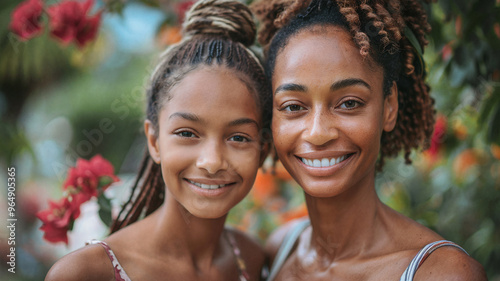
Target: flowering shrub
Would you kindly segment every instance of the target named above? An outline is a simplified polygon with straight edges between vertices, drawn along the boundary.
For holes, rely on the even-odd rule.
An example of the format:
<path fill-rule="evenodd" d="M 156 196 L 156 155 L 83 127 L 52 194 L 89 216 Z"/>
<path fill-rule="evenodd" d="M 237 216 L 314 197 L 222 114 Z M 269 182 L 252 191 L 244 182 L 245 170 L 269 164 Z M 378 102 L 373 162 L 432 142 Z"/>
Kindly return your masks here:
<path fill-rule="evenodd" d="M 38 213 L 37 216 L 44 224 L 39 228 L 45 232 L 43 238 L 52 243 L 61 242 L 68 243 L 67 232 L 72 229 L 74 221 L 80 216 L 80 205 L 97 196 L 100 207 L 99 214 L 104 223 L 110 224 L 111 218 L 109 199 L 102 193 L 113 183 L 119 181 L 119 178 L 114 175 L 114 169 L 110 162 L 105 159 L 100 155 L 96 155 L 89 161 L 82 159 L 77 160 L 76 166 L 69 169 L 67 178 L 62 186 L 66 196 L 57 202 L 49 201 L 49 208 Z"/>
<path fill-rule="evenodd" d="M 64 45 L 67 45 L 73 41 L 81 48 L 96 38 L 102 15 L 102 10 L 91 16 L 87 15 L 95 2 L 92 0 L 88 0 L 84 2 L 80 2 L 72 0 L 67 0 L 51 6 L 47 8 L 47 12 L 49 19 L 50 34 L 57 39 Z M 19 37 L 23 42 L 41 33 L 42 29 L 42 22 L 43 4 L 41 0 L 26 0 L 17 6 L 12 15 L 10 26 L 11 31 Z"/>
<path fill-rule="evenodd" d="M 83 47 L 88 42 L 93 40 L 96 36 L 101 18 L 102 10 L 90 18 L 87 14 L 93 4 L 93 0 L 88 0 L 84 3 L 73 1 L 66 1 L 62 2 L 58 5 L 51 6 L 47 10 L 50 20 L 51 35 L 59 39 L 65 46 L 74 40 L 79 47 Z"/>
<path fill-rule="evenodd" d="M 39 0 L 28 0 L 19 4 L 12 14 L 12 18 L 9 28 L 23 41 L 27 40 L 41 33 L 42 29 L 41 23 L 41 19 L 43 8 L 43 3 Z"/>

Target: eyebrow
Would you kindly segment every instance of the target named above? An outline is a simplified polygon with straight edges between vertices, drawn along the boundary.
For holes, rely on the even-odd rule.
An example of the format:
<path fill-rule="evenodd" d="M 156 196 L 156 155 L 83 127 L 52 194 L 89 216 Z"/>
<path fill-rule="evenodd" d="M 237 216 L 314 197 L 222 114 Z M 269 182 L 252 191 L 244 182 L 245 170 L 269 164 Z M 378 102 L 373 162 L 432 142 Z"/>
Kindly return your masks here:
<path fill-rule="evenodd" d="M 371 87 L 368 83 L 361 79 L 355 78 L 347 78 L 349 79 L 345 79 L 334 82 L 330 87 L 331 91 L 335 91 L 344 88 L 357 85 L 366 87 L 367 88 L 371 91 Z"/>
<path fill-rule="evenodd" d="M 281 92 L 291 91 L 298 92 L 305 92 L 307 91 L 307 87 L 305 86 L 293 83 L 284 83 L 286 84 L 282 84 L 276 88 L 275 93 L 276 94 L 280 93 Z"/>
<path fill-rule="evenodd" d="M 202 122 L 204 121 L 195 114 L 183 112 L 175 112 L 169 116 L 169 119 L 176 118 L 181 118 L 189 121 L 198 122 Z M 255 126 L 259 127 L 258 122 L 253 119 L 249 118 L 242 118 L 231 121 L 228 125 L 232 127 L 241 125 L 250 124 L 255 124 Z"/>
<path fill-rule="evenodd" d="M 258 123 L 254 119 L 248 118 L 242 118 L 234 120 L 229 123 L 229 126 L 234 127 L 232 126 L 236 126 L 248 124 L 253 124 L 258 127 L 259 127 Z"/>
<path fill-rule="evenodd" d="M 200 121 L 200 118 L 195 114 L 183 112 L 175 112 L 169 116 L 169 119 L 176 118 L 181 118 L 185 119 L 189 121 L 198 122 Z"/>
<path fill-rule="evenodd" d="M 366 87 L 371 91 L 371 87 L 368 83 L 361 79 L 355 78 L 347 78 L 349 79 L 345 79 L 334 82 L 330 87 L 330 91 L 335 91 L 344 88 L 357 85 Z M 292 83 L 286 83 L 277 87 L 275 91 L 275 95 L 281 92 L 291 91 L 296 92 L 307 92 L 307 87 L 303 85 Z"/>

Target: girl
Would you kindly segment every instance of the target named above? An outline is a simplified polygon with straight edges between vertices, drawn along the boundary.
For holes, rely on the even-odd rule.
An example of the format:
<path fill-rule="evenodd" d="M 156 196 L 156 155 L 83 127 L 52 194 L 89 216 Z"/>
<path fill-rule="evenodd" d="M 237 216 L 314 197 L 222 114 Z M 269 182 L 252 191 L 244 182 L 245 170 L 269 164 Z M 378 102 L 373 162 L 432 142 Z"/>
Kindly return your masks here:
<path fill-rule="evenodd" d="M 187 20 L 183 27 L 184 40 L 168 49 L 163 55 L 152 76 L 147 102 L 147 118 L 144 125 L 149 153 L 144 159 L 130 199 L 124 206 L 112 228 L 113 234 L 103 241 L 98 241 L 64 257 L 53 266 L 45 280 L 258 280 L 266 257 L 257 243 L 238 231 L 223 227 L 229 210 L 244 198 L 252 186 L 258 169 L 266 156 L 268 148 L 262 133 L 270 125 L 269 90 L 262 67 L 256 57 L 247 47 L 254 41 L 255 27 L 251 13 L 242 3 L 230 0 L 207 0 L 196 3 L 187 14 Z"/>
<path fill-rule="evenodd" d="M 285 167 L 304 190 L 310 220 L 294 222 L 278 229 L 269 239 L 266 247 L 274 263 L 268 280 L 414 280 L 468 280 L 486 280 L 483 268 L 457 245 L 447 241 L 434 232 L 394 211 L 380 201 L 375 191 L 375 172 L 383 166 L 385 157 L 395 156 L 403 149 L 408 164 L 411 149 L 423 146 L 432 133 L 434 118 L 433 100 L 429 95 L 429 87 L 424 83 L 425 75 L 420 49 L 427 43 L 424 36 L 430 30 L 423 8 L 417 0 L 361 1 L 340 0 L 286 1 L 265 1 L 255 4 L 254 9 L 262 20 L 262 29 L 258 37 L 267 50 L 267 74 L 272 81 L 273 101 L 272 131 L 277 154 Z"/>

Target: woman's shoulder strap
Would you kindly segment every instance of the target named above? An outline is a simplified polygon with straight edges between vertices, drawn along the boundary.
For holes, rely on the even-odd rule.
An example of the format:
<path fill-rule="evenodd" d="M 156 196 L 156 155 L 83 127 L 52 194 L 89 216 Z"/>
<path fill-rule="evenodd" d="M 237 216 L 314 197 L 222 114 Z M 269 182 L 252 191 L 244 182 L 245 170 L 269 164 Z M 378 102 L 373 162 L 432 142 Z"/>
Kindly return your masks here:
<path fill-rule="evenodd" d="M 277 253 L 270 271 L 268 281 L 273 280 L 277 274 L 288 257 L 295 244 L 295 243 L 300 235 L 304 230 L 306 228 L 310 225 L 309 219 L 304 219 L 306 220 L 299 221 L 286 235 L 283 240 Z"/>
<path fill-rule="evenodd" d="M 399 281 L 412 281 L 418 269 L 431 253 L 437 249 L 444 246 L 450 246 L 455 247 L 461 250 L 465 253 L 468 254 L 463 248 L 456 244 L 450 241 L 444 240 L 433 242 L 428 244 L 420 250 L 410 263 L 404 272 Z"/>
<path fill-rule="evenodd" d="M 114 253 L 108 245 L 108 244 L 103 241 L 95 240 L 91 240 L 87 242 L 86 241 L 86 245 L 93 244 L 98 244 L 102 246 L 110 259 L 112 263 L 114 270 L 115 281 L 132 281 L 126 273 L 116 257 Z"/>

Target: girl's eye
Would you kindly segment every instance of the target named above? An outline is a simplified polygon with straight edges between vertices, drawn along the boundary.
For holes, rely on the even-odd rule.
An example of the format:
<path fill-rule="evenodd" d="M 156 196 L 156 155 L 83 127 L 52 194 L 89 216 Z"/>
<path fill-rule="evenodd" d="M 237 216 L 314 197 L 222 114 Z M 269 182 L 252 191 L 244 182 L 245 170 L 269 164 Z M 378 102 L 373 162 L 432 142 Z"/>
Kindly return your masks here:
<path fill-rule="evenodd" d="M 283 108 L 283 110 L 292 112 L 297 111 L 303 110 L 305 108 L 301 106 L 296 104 L 291 104 L 293 105 L 289 105 Z"/>
<path fill-rule="evenodd" d="M 181 132 L 177 132 L 176 134 L 181 137 L 190 138 L 191 138 L 195 136 L 194 133 L 193 133 L 189 131 L 179 131 Z"/>
<path fill-rule="evenodd" d="M 361 103 L 355 100 L 348 100 L 344 102 L 340 105 L 340 108 L 345 109 L 353 109 L 361 105 Z"/>
<path fill-rule="evenodd" d="M 240 135 L 236 135 L 236 136 L 231 137 L 229 140 L 237 142 L 246 142 L 251 141 L 248 138 Z"/>

